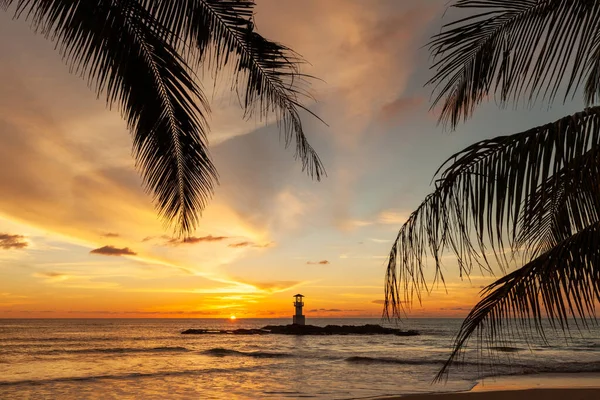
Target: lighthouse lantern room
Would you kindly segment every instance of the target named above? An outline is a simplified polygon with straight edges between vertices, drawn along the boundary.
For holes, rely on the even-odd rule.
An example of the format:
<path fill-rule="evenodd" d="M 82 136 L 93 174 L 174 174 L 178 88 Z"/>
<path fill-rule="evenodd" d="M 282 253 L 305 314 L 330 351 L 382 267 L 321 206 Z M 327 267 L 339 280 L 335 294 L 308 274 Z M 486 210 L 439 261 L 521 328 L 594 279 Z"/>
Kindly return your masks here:
<path fill-rule="evenodd" d="M 304 296 L 301 294 L 296 294 L 294 303 L 293 303 L 295 307 L 295 313 L 293 317 L 293 324 L 300 325 L 305 325 L 305 317 L 303 313 L 302 309 L 304 305 L 303 298 Z"/>

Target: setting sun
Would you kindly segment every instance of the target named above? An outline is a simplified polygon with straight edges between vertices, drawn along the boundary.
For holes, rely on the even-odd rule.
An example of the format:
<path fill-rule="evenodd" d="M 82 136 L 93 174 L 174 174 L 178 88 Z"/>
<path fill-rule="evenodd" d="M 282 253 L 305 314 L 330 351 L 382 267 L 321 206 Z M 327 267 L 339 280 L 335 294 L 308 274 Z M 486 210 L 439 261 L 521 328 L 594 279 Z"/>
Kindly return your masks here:
<path fill-rule="evenodd" d="M 230 318 L 230 320 L 233 320 L 231 321 L 236 320 L 236 316 L 235 315 L 231 315 Z"/>

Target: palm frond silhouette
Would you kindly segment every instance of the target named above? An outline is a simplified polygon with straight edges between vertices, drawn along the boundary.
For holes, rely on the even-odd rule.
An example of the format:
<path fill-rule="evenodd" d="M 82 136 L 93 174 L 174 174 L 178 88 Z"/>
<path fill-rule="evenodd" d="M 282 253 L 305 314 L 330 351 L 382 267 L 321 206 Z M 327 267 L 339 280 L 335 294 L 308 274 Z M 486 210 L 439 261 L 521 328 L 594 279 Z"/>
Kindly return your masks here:
<path fill-rule="evenodd" d="M 33 30 L 52 40 L 72 72 L 85 78 L 98 97 L 105 96 L 108 107 L 118 106 L 132 133 L 135 159 L 147 189 L 152 193 L 159 213 L 167 224 L 173 224 L 178 235 L 188 235 L 196 228 L 202 211 L 211 197 L 218 175 L 209 155 L 207 136 L 209 128 L 205 117 L 211 110 L 193 71 L 200 66 L 218 71 L 228 68 L 233 71 L 233 89 L 240 94 L 247 118 L 254 115 L 264 119 L 273 114 L 277 120 L 287 147 L 295 143 L 295 156 L 301 161 L 303 170 L 319 181 L 325 173 L 322 162 L 307 140 L 300 116 L 302 110 L 312 114 L 301 102 L 310 95 L 307 90 L 309 77 L 299 71 L 303 59 L 289 48 L 266 39 L 255 31 L 253 21 L 254 1 L 248 0 L 0 0 L 0 7 L 15 18 L 28 20 Z"/>
<path fill-rule="evenodd" d="M 520 262 L 521 267 L 499 279 L 482 291 L 482 299 L 472 310 L 461 326 L 451 355 L 436 378 L 444 378 L 471 338 L 477 341 L 480 351 L 514 335 L 544 335 L 544 319 L 564 330 L 595 320 L 595 306 L 600 300 L 600 265 L 598 261 L 600 214 L 600 107 L 595 105 L 600 94 L 600 0 L 456 0 L 453 5 L 463 16 L 448 24 L 429 42 L 434 56 L 434 76 L 428 83 L 434 87 L 433 107 L 440 105 L 440 122 L 454 129 L 460 122 L 469 118 L 480 103 L 494 95 L 501 105 L 524 100 L 529 105 L 536 101 L 552 102 L 561 96 L 563 101 L 583 92 L 588 108 L 580 112 L 523 132 L 481 141 L 450 157 L 436 173 L 435 189 L 412 214 L 400 230 L 390 252 L 386 275 L 384 315 L 401 317 L 403 304 L 422 299 L 422 293 L 431 287 L 425 273 L 429 259 L 435 267 L 434 281 L 444 282 L 442 254 L 450 251 L 456 256 L 461 276 L 469 276 L 475 268 L 485 272 L 506 274 L 512 262 Z"/>

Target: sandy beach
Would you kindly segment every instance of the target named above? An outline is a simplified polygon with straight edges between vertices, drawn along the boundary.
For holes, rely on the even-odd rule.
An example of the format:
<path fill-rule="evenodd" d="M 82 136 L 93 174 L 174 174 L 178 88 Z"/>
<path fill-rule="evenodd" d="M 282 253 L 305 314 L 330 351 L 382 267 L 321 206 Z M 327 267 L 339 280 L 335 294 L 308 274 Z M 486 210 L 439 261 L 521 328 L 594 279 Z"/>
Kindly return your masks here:
<path fill-rule="evenodd" d="M 386 400 L 535 400 L 539 399 L 548 400 L 600 400 L 600 374 L 545 374 L 543 375 L 517 376 L 509 376 L 489 378 L 485 379 L 468 392 L 452 393 L 420 394 L 386 398 Z"/>

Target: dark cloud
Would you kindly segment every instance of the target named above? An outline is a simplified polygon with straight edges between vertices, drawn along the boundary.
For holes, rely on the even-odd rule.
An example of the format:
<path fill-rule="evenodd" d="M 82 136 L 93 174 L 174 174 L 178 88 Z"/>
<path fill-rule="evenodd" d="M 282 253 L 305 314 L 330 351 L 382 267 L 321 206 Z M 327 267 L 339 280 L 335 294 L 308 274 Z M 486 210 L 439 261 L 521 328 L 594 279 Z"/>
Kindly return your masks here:
<path fill-rule="evenodd" d="M 440 308 L 441 311 L 466 311 L 470 310 L 469 308 L 459 307 L 452 307 L 450 308 Z"/>
<path fill-rule="evenodd" d="M 228 247 L 236 248 L 251 247 L 252 247 L 256 244 L 252 242 L 244 241 L 246 242 L 242 242 L 231 244 L 229 244 Z"/>
<path fill-rule="evenodd" d="M 103 233 L 101 236 L 105 238 L 116 238 L 121 236 L 117 233 L 107 232 L 108 233 Z"/>
<path fill-rule="evenodd" d="M 9 249 L 22 249 L 28 247 L 28 242 L 26 241 L 24 236 L 20 235 L 15 235 L 4 233 L 0 233 L 0 248 L 8 250 Z"/>
<path fill-rule="evenodd" d="M 365 310 L 347 309 L 326 309 L 323 308 L 319 309 L 313 309 L 308 311 L 311 312 L 330 312 L 334 313 L 345 312 L 358 312 L 363 311 Z"/>
<path fill-rule="evenodd" d="M 326 260 L 320 260 L 322 261 L 314 262 L 308 261 L 307 264 L 310 265 L 326 265 L 330 264 L 330 261 Z"/>
<path fill-rule="evenodd" d="M 197 237 L 190 237 L 182 239 L 178 239 L 174 238 L 170 239 L 167 243 L 170 245 L 193 244 L 208 242 L 218 242 L 223 241 L 229 239 L 229 237 L 223 236 L 217 236 L 207 235 L 209 236 Z"/>
<path fill-rule="evenodd" d="M 254 243 L 254 242 L 245 241 L 243 242 L 229 244 L 228 247 L 235 248 L 243 248 L 247 247 L 258 248 L 265 248 L 270 247 L 274 244 L 273 243 L 261 244 Z"/>
<path fill-rule="evenodd" d="M 106 246 L 90 251 L 91 254 L 95 254 L 109 256 L 137 255 L 138 254 L 129 248 L 117 248 L 113 246 Z"/>

